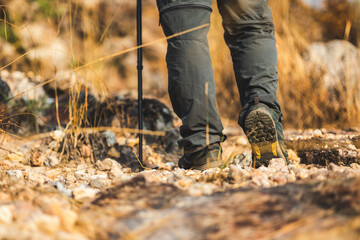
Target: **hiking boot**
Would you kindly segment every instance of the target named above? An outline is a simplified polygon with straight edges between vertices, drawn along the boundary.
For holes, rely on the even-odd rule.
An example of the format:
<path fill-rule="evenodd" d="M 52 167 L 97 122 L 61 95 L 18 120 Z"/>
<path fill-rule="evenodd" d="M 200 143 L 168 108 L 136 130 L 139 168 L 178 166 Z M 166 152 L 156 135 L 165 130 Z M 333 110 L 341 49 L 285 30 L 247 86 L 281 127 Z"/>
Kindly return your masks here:
<path fill-rule="evenodd" d="M 204 170 L 215 167 L 221 167 L 222 165 L 221 157 L 222 153 L 221 147 L 219 143 L 214 143 L 199 151 L 198 151 L 191 153 L 185 153 L 180 159 L 178 163 L 178 166 L 185 169 Z"/>
<path fill-rule="evenodd" d="M 262 104 L 258 104 L 253 107 L 252 108 L 246 117 L 244 127 L 245 132 L 252 147 L 253 163 L 253 167 L 258 167 L 262 165 L 268 166 L 269 161 L 273 158 L 283 158 L 288 163 L 288 156 L 286 147 L 284 142 L 283 129 L 281 123 L 277 119 L 275 115 L 270 108 Z"/>

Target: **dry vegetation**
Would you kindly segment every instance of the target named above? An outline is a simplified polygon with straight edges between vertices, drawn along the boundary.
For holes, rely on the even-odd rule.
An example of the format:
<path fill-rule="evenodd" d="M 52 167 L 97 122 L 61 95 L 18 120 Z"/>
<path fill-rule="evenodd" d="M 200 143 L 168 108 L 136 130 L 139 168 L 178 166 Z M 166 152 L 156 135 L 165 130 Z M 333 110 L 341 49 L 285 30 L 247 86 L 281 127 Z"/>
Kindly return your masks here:
<path fill-rule="evenodd" d="M 96 62 L 83 68 L 81 66 L 100 58 L 135 46 L 135 1 L 108 1 L 60 0 L 53 1 L 43 0 L 13 0 L 11 1 L 0 1 L 1 6 L 0 43 L 3 53 L 0 59 L 1 66 L 5 66 L 9 70 L 30 71 L 47 79 L 64 74 L 64 70 L 74 70 L 78 72 L 77 78 L 85 78 L 93 90 L 101 96 L 106 96 L 108 89 L 115 93 L 123 89 L 132 90 L 136 89 L 136 53 L 132 52 Z M 344 127 L 358 123 L 360 119 L 360 104 L 357 90 L 339 86 L 338 96 L 330 101 L 330 94 L 323 84 L 322 75 L 311 70 L 304 62 L 302 54 L 311 42 L 338 39 L 346 39 L 359 46 L 359 15 L 359 3 L 346 0 L 326 0 L 322 10 L 311 9 L 300 0 L 269 1 L 273 11 L 279 52 L 279 79 L 280 85 L 278 95 L 284 111 L 286 125 L 294 127 L 316 127 L 328 125 Z M 217 85 L 218 106 L 222 116 L 235 120 L 240 107 L 239 99 L 233 73 L 229 51 L 223 41 L 221 19 L 214 1 L 214 11 L 209 39 Z M 161 41 L 145 49 L 145 91 L 147 95 L 166 99 L 166 68 L 165 61 L 166 41 Z M 144 4 L 144 43 L 164 37 L 158 24 L 158 16 L 155 1 L 146 0 Z"/>
<path fill-rule="evenodd" d="M 326 7 L 321 11 L 313 10 L 306 6 L 300 1 L 282 1 L 282 5 L 273 3 L 275 26 L 276 24 L 279 55 L 279 97 L 283 107 L 287 123 L 296 127 L 317 127 L 331 124 L 342 127 L 358 123 L 360 119 L 360 109 L 359 100 L 355 98 L 349 101 L 349 95 L 346 93 L 354 90 L 348 89 L 338 86 L 340 95 L 334 103 L 330 99 L 329 93 L 324 86 L 322 76 L 312 70 L 309 66 L 305 64 L 302 55 L 308 44 L 314 41 L 328 41 L 334 39 L 350 39 L 356 45 L 360 39 L 359 30 L 360 9 L 358 5 L 354 6 L 346 0 L 330 0 L 326 1 Z M 351 36 L 346 30 L 346 24 L 351 27 Z M 359 96 L 358 90 L 352 94 Z"/>
<path fill-rule="evenodd" d="M 324 42 L 335 39 L 344 39 L 360 47 L 360 5 L 349 0 L 325 0 L 324 8 L 318 10 L 310 8 L 300 0 L 271 0 L 270 4 L 273 11 L 279 55 L 279 98 L 284 112 L 287 129 L 285 137 L 290 150 L 289 166 L 283 159 L 272 159 L 268 167 L 251 168 L 251 150 L 245 135 L 241 135 L 238 127 L 227 127 L 228 140 L 222 144 L 224 167 L 202 171 L 176 168 L 179 157 L 178 148 L 171 150 L 178 138 L 178 131 L 174 129 L 172 114 L 165 105 L 152 99 L 144 101 L 144 125 L 155 126 L 145 135 L 144 166 L 140 164 L 136 152 L 138 144 L 135 128 L 137 119 L 136 104 L 136 53 L 125 51 L 135 46 L 135 0 L 0 0 L 0 77 L 7 82 L 15 95 L 5 108 L 4 97 L 0 95 L 0 132 L 15 126 L 17 135 L 47 132 L 21 140 L 11 133 L 1 134 L 0 155 L 0 239 L 235 239 L 359 239 L 360 227 L 360 131 L 313 129 L 289 131 L 289 127 L 353 127 L 358 125 L 360 118 L 360 98 L 357 78 L 355 87 L 346 79 L 332 93 L 325 85 L 324 72 L 312 68 L 304 57 L 311 42 Z M 222 117 L 236 120 L 240 105 L 229 52 L 223 39 L 221 20 L 215 1 L 209 40 L 217 85 L 218 106 Z M 166 43 L 164 39 L 144 49 L 144 94 L 169 103 L 166 91 L 167 74 L 165 61 Z M 158 24 L 158 14 L 154 0 L 144 0 L 144 42 L 149 43 L 164 37 Z M 105 116 L 102 128 L 88 128 L 89 119 L 100 121 L 99 112 Z M 62 124 L 59 130 L 49 132 L 48 126 L 39 124 L 38 119 L 46 119 L 53 130 Z M 109 108 L 109 93 L 131 98 L 115 99 Z M 34 88 L 35 84 L 50 84 L 53 96 L 44 88 Z M 4 92 L 4 86 L 0 82 L 0 91 Z M 54 89 L 59 90 L 60 97 L 56 95 Z M 55 102 L 45 104 L 47 99 Z"/>
<path fill-rule="evenodd" d="M 352 4 L 345 0 L 327 0 L 324 10 L 315 10 L 310 8 L 300 0 L 283 0 L 281 1 L 270 1 L 276 29 L 277 45 L 279 53 L 279 87 L 278 96 L 285 115 L 286 126 L 299 127 L 317 127 L 327 125 L 344 127 L 358 123 L 360 119 L 360 107 L 358 99 L 348 100 L 349 95 L 345 93 L 354 89 L 343 89 L 339 85 L 340 96 L 336 99 L 337 103 L 329 102 L 329 93 L 322 83 L 322 76 L 315 73 L 305 64 L 302 55 L 311 42 L 326 41 L 334 39 L 347 39 L 359 47 L 360 35 L 360 10 L 359 5 Z M 237 91 L 231 67 L 231 60 L 228 55 L 228 51 L 219 33 L 223 31 L 221 27 L 219 14 L 216 10 L 212 20 L 213 26 L 210 35 L 210 42 L 212 46 L 212 57 L 214 62 L 216 78 L 218 82 L 218 102 L 221 113 L 235 118 L 238 108 L 228 109 L 228 102 L 235 101 L 235 106 L 239 106 L 239 101 L 237 97 Z M 347 23 L 351 28 L 350 34 L 345 31 Z M 355 91 L 353 94 L 358 96 L 359 92 Z"/>

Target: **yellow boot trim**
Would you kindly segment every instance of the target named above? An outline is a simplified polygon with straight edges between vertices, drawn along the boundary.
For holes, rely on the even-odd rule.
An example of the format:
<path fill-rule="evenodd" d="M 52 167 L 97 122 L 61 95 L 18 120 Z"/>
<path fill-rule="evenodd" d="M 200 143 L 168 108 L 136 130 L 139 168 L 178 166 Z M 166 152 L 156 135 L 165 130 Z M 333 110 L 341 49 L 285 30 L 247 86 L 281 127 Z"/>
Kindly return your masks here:
<path fill-rule="evenodd" d="M 277 156 L 277 141 L 273 143 L 272 142 L 271 147 L 272 150 L 273 156 Z"/>
<path fill-rule="evenodd" d="M 260 148 L 258 146 L 254 145 L 253 147 L 253 151 L 255 154 L 255 158 L 257 159 L 261 159 L 261 155 Z"/>

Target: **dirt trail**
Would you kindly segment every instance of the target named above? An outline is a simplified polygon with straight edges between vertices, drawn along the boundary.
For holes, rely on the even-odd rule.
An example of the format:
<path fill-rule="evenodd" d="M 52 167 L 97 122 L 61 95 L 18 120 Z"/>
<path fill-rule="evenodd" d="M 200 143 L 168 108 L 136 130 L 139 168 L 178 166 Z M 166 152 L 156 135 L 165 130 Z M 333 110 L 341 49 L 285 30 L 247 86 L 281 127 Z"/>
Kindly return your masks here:
<path fill-rule="evenodd" d="M 306 151 L 352 151 L 352 161 L 346 161 L 339 155 L 331 155 L 327 152 L 328 160 L 317 162 L 319 158 L 314 153 L 313 162 L 306 158 L 299 159 L 295 153 L 291 152 L 291 164 L 287 167 L 282 159 L 272 159 L 268 167 L 254 169 L 248 166 L 250 158 L 250 150 L 244 135 L 229 136 L 229 140 L 224 145 L 224 159 L 229 160 L 226 169 L 211 169 L 203 172 L 190 170 L 185 171 L 175 167 L 178 156 L 158 152 L 147 146 L 145 150 L 145 163 L 156 165 L 158 169 L 147 169 L 137 172 L 126 166 L 126 162 L 109 158 L 94 164 L 89 161 L 72 161 L 52 167 L 41 164 L 34 166 L 34 149 L 43 143 L 41 140 L 24 141 L 6 138 L 2 147 L 24 155 L 2 151 L 0 166 L 0 239 L 198 239 L 340 239 L 359 239 L 360 235 L 360 168 L 357 148 L 352 141 L 357 139 L 357 132 L 329 132 L 313 130 L 302 132 L 287 132 L 288 143 L 297 149 L 299 157 Z M 327 141 L 333 145 L 319 149 L 317 144 L 311 149 L 310 142 Z M 307 145 L 307 149 L 300 149 L 302 145 Z"/>

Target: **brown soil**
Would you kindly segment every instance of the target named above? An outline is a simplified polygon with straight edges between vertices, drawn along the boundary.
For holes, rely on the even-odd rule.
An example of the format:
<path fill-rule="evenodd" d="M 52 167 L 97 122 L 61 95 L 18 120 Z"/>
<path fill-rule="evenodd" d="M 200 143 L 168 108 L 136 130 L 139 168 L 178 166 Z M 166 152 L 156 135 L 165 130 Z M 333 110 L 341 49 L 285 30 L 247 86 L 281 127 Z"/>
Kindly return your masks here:
<path fill-rule="evenodd" d="M 356 146 L 357 132 L 330 132 L 323 130 L 301 132 L 287 132 L 288 142 L 298 153 L 301 159 L 292 151 L 290 155 L 291 164 L 287 167 L 282 159 L 273 159 L 268 166 L 256 169 L 246 166 L 250 151 L 245 136 L 234 134 L 224 145 L 224 158 L 228 163 L 225 169 L 211 169 L 203 172 L 190 170 L 185 171 L 175 167 L 178 156 L 157 152 L 146 145 L 144 163 L 157 168 L 135 172 L 123 162 L 115 157 L 93 163 L 90 159 L 74 160 L 51 167 L 42 164 L 31 166 L 34 156 L 29 157 L 34 148 L 40 149 L 41 139 L 26 141 L 6 137 L 2 146 L 15 152 L 3 151 L 0 166 L 0 239 L 201 239 L 359 239 L 360 235 L 360 169 Z M 351 158 L 346 155 L 351 150 Z M 38 155 L 46 154 L 39 150 Z"/>

